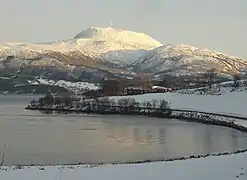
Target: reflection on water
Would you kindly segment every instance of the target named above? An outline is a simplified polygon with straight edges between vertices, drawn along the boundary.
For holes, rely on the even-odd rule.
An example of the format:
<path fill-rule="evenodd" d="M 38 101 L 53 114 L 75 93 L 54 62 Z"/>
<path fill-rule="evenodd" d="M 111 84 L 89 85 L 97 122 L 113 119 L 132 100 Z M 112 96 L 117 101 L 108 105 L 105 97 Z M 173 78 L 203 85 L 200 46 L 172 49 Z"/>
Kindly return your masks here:
<path fill-rule="evenodd" d="M 111 116 L 68 114 L 43 114 L 37 111 L 25 111 L 24 106 L 34 97 L 8 96 L 0 96 L 0 152 L 2 147 L 6 142 L 8 146 L 5 150 L 5 163 L 10 164 L 63 164 L 85 162 L 111 162 L 115 160 L 120 161 L 139 160 L 167 158 L 197 154 L 203 154 L 212 152 L 233 151 L 240 149 L 247 148 L 247 137 L 244 133 L 228 128 L 192 123 L 183 122 L 173 119 L 169 119 L 148 118 L 140 116 Z"/>
<path fill-rule="evenodd" d="M 159 144 L 165 144 L 165 139 L 166 135 L 165 134 L 165 130 L 163 128 L 159 128 Z"/>

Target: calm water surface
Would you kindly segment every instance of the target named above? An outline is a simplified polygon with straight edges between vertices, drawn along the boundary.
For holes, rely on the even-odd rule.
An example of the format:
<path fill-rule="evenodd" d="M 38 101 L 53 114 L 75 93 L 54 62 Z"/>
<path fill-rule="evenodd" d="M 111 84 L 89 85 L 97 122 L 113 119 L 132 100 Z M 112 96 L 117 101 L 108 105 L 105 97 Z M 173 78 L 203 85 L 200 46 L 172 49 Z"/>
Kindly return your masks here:
<path fill-rule="evenodd" d="M 83 162 L 88 162 L 93 163 L 118 161 L 139 160 L 166 158 L 196 154 L 202 154 L 215 152 L 232 151 L 247 148 L 247 134 L 229 128 L 192 123 L 183 122 L 173 119 L 166 119 L 150 118 L 138 116 L 114 116 L 66 114 L 44 114 L 38 111 L 28 111 L 24 109 L 28 102 L 35 98 L 34 96 L 9 95 L 7 96 L 0 96 L 0 151 L 5 151 L 5 164 L 67 164 Z M 3 149 L 4 144 L 9 145 Z"/>

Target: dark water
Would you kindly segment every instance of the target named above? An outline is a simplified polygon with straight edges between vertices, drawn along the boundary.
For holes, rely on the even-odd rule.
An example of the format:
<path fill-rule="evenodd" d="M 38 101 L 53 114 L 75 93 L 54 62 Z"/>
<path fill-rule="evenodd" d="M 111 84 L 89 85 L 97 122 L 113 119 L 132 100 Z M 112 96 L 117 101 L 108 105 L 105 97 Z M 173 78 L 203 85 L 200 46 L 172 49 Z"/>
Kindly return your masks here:
<path fill-rule="evenodd" d="M 164 157 L 168 158 L 196 154 L 202 154 L 215 152 L 232 151 L 247 148 L 247 134 L 229 128 L 192 123 L 183 122 L 173 119 L 166 119 L 150 118 L 138 116 L 129 116 L 73 115 L 43 114 L 38 111 L 28 111 L 24 109 L 28 102 L 35 98 L 30 96 L 19 96 L 0 96 L 0 151 L 5 151 L 5 164 L 63 164 L 85 162 L 111 162 L 115 160 L 119 161 L 138 160 L 155 159 Z M 5 144 L 9 144 L 6 148 L 2 148 Z"/>

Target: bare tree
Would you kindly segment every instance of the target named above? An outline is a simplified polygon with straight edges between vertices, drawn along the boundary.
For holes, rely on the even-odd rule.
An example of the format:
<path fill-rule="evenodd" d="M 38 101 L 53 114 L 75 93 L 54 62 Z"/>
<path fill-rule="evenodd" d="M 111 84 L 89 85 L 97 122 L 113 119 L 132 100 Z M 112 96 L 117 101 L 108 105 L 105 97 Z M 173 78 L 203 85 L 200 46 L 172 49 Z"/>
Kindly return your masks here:
<path fill-rule="evenodd" d="M 103 106 L 110 106 L 111 104 L 110 99 L 108 97 L 104 97 L 100 99 L 100 104 Z"/>
<path fill-rule="evenodd" d="M 117 102 L 117 105 L 120 106 L 124 106 L 124 102 L 123 99 L 119 99 Z"/>
<path fill-rule="evenodd" d="M 99 108 L 100 102 L 98 98 L 94 98 L 94 99 L 89 101 L 89 100 L 86 102 L 86 106 L 91 107 L 91 105 L 93 110 L 98 110 Z"/>
<path fill-rule="evenodd" d="M 136 102 L 135 98 L 128 98 L 128 111 L 133 112 L 136 110 Z"/>
<path fill-rule="evenodd" d="M 169 107 L 168 105 L 169 105 L 167 101 L 165 100 L 160 100 L 159 108 L 162 110 L 170 108 Z"/>
<path fill-rule="evenodd" d="M 117 102 L 118 107 L 119 105 L 119 110 L 122 111 L 122 110 L 126 110 L 125 105 L 125 101 L 122 97 L 122 99 L 119 99 Z"/>
<path fill-rule="evenodd" d="M 146 108 L 151 108 L 152 107 L 152 103 L 149 101 L 147 101 L 146 106 Z"/>
<path fill-rule="evenodd" d="M 234 82 L 234 86 L 237 87 L 239 86 L 239 82 L 241 79 L 240 75 L 238 74 L 234 74 L 233 76 Z"/>
<path fill-rule="evenodd" d="M 129 99 L 127 98 L 123 98 L 123 104 L 126 109 L 129 105 Z"/>
<path fill-rule="evenodd" d="M 142 107 L 146 107 L 147 105 L 147 101 L 146 100 L 141 103 Z"/>
<path fill-rule="evenodd" d="M 7 146 L 7 144 L 5 144 L 3 148 L 3 151 L 1 155 L 1 159 L 0 166 L 3 166 L 5 161 L 5 149 Z"/>
<path fill-rule="evenodd" d="M 134 98 L 128 98 L 129 105 L 133 107 L 135 107 L 136 101 Z"/>
<path fill-rule="evenodd" d="M 109 100 L 110 102 L 111 107 L 115 107 L 117 104 L 115 100 L 116 99 L 111 99 Z"/>
<path fill-rule="evenodd" d="M 139 102 L 135 102 L 135 108 L 139 111 L 140 111 L 140 107 L 141 103 Z"/>
<path fill-rule="evenodd" d="M 153 99 L 152 102 L 152 108 L 156 108 L 158 101 L 155 99 Z"/>
<path fill-rule="evenodd" d="M 104 110 L 105 110 L 110 107 L 111 103 L 109 98 L 108 97 L 105 97 L 98 99 L 98 104 L 99 102 L 98 107 L 99 109 Z"/>
<path fill-rule="evenodd" d="M 209 87 L 211 88 L 212 86 L 213 80 L 217 74 L 216 71 L 217 70 L 213 68 L 208 70 L 207 71 L 204 75 L 208 82 Z"/>

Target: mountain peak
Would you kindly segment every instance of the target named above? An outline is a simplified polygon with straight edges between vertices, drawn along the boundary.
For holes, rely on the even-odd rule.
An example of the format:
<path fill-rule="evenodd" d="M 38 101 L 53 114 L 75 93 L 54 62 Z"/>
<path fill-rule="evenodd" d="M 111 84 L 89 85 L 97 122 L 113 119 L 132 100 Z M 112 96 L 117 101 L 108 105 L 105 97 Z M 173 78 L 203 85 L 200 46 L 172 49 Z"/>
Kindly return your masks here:
<path fill-rule="evenodd" d="M 145 33 L 137 32 L 109 27 L 105 28 L 99 27 L 92 27 L 83 30 L 74 37 L 76 39 L 91 39 L 99 41 L 111 41 L 120 42 L 124 44 L 134 44 L 132 45 L 139 44 L 147 45 L 151 48 L 162 46 L 162 43 L 159 42 L 152 38 L 146 34 Z"/>
<path fill-rule="evenodd" d="M 99 69 L 105 71 L 122 74 L 127 72 L 144 74 L 146 73 L 158 75 L 166 74 L 185 75 L 192 75 L 205 72 L 208 69 L 214 68 L 224 74 L 232 74 L 247 71 L 247 61 L 243 59 L 233 57 L 207 49 L 201 49 L 187 44 L 173 45 L 170 44 L 164 45 L 144 33 L 109 27 L 92 27 L 83 30 L 76 35 L 74 39 L 64 40 L 64 41 L 45 44 L 24 44 L 14 43 L 0 44 L 0 67 L 2 62 L 2 66 L 11 67 L 21 66 L 24 62 L 29 66 L 57 66 L 63 68 L 69 68 L 66 66 L 77 66 L 87 68 Z M 7 61 L 8 56 L 13 56 L 17 58 Z"/>
<path fill-rule="evenodd" d="M 104 34 L 115 33 L 123 31 L 124 30 L 118 29 L 117 29 L 110 27 L 102 28 L 104 27 L 91 27 L 89 28 L 84 29 L 74 37 L 76 38 L 74 39 L 83 38 L 93 38 L 93 37 L 101 35 L 102 36 Z"/>

